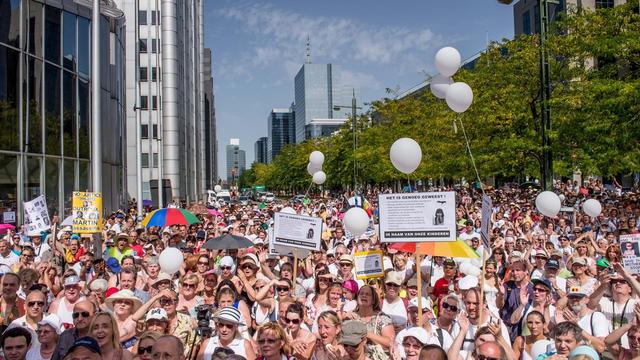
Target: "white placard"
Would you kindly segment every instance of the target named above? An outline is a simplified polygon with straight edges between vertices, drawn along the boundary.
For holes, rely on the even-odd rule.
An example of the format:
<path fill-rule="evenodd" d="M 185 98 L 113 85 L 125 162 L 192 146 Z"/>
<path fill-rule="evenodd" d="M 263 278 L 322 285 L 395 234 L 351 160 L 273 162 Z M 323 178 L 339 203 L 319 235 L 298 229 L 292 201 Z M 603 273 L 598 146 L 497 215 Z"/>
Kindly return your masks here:
<path fill-rule="evenodd" d="M 488 195 L 484 195 L 482 199 L 481 222 L 481 235 L 483 243 L 485 250 L 491 249 L 490 244 L 491 220 L 493 204 L 491 199 Z"/>
<path fill-rule="evenodd" d="M 379 209 L 379 225 L 381 242 L 423 242 L 456 241 L 455 202 L 455 192 L 430 192 L 428 193 L 412 193 L 380 194 L 378 199 Z"/>
<path fill-rule="evenodd" d="M 371 251 L 357 252 L 354 254 L 356 277 L 356 279 L 360 280 L 372 278 L 384 277 L 383 252 L 379 250 L 377 251 Z"/>
<path fill-rule="evenodd" d="M 25 218 L 24 222 L 27 234 L 32 234 L 38 232 L 50 230 L 50 221 L 45 197 L 42 195 L 31 201 L 24 202 L 24 210 Z"/>
<path fill-rule="evenodd" d="M 277 246 L 283 246 L 291 248 L 320 251 L 322 230 L 322 218 L 278 212 L 274 214 L 274 229 L 272 241 L 277 251 Z"/>
<path fill-rule="evenodd" d="M 274 233 L 273 227 L 270 227 L 268 231 L 268 240 L 269 238 L 268 247 L 269 255 L 284 256 L 294 255 L 293 248 L 279 245 L 275 245 L 273 241 L 274 237 L 273 233 Z M 310 252 L 310 251 L 306 249 L 298 249 L 296 250 L 298 258 L 303 258 L 307 256 Z"/>
<path fill-rule="evenodd" d="M 640 234 L 631 234 L 629 235 L 620 235 L 620 246 L 622 254 L 623 260 L 623 264 L 626 271 L 632 274 L 636 274 L 640 273 Z"/>
<path fill-rule="evenodd" d="M 3 212 L 3 223 L 15 223 L 16 221 L 15 215 L 15 211 L 6 211 L 8 212 Z"/>

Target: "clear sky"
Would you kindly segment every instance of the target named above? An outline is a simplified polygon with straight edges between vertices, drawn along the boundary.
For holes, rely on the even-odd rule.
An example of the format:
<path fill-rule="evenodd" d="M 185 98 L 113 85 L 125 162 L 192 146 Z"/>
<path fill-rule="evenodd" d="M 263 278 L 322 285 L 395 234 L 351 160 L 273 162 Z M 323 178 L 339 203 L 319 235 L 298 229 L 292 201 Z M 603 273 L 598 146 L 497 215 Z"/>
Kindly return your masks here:
<path fill-rule="evenodd" d="M 284 1 L 206 0 L 205 5 L 205 46 L 212 49 L 215 102 L 219 148 L 219 176 L 225 178 L 225 145 L 229 143 L 229 138 L 239 138 L 241 147 L 247 154 L 247 168 L 254 160 L 254 141 L 267 134 L 267 116 L 272 108 L 287 108 L 294 100 L 294 76 L 304 62 L 306 38 L 311 38 L 311 62 L 339 64 L 342 68 L 345 85 L 359 89 L 358 103 L 368 102 L 387 96 L 386 88 L 405 90 L 424 81 L 428 75 L 435 75 L 434 56 L 438 49 L 445 46 L 457 47 L 464 60 L 483 50 L 487 42 L 513 37 L 513 6 L 502 5 L 495 0 L 399 0 L 393 1 L 371 0 L 294 0 Z"/>

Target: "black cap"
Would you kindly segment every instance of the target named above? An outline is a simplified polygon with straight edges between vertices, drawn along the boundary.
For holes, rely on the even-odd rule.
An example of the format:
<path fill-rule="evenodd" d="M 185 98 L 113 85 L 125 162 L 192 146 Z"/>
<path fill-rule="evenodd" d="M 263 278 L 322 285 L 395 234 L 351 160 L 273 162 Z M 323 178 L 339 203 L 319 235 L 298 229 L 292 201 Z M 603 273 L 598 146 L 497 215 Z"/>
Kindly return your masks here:
<path fill-rule="evenodd" d="M 78 338 L 67 352 L 67 354 L 73 352 L 76 348 L 83 347 L 94 353 L 101 354 L 100 346 L 94 338 L 89 336 L 83 336 L 85 337 Z"/>
<path fill-rule="evenodd" d="M 196 235 L 196 238 L 200 239 L 204 239 L 206 236 L 206 232 L 203 230 L 199 230 Z"/>
<path fill-rule="evenodd" d="M 560 266 L 558 261 L 555 259 L 550 259 L 546 261 L 545 267 L 550 268 L 559 269 Z"/>
<path fill-rule="evenodd" d="M 553 288 L 551 283 L 546 279 L 533 279 L 531 280 L 534 285 L 541 285 L 545 287 L 550 290 L 554 289 Z"/>

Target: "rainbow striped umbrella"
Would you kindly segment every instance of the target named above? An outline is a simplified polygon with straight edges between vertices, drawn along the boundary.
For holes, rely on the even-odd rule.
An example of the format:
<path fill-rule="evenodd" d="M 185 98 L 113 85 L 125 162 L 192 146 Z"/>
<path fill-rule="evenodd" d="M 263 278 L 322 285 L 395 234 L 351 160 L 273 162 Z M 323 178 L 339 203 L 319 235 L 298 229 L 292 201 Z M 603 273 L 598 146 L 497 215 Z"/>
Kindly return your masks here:
<path fill-rule="evenodd" d="M 390 248 L 409 253 L 416 253 L 420 255 L 424 255 L 459 258 L 479 258 L 479 255 L 464 241 L 458 238 L 456 241 L 444 242 L 431 242 L 409 243 L 395 243 L 389 246 Z"/>
<path fill-rule="evenodd" d="M 162 227 L 174 225 L 188 225 L 201 222 L 196 216 L 187 210 L 178 208 L 162 208 L 154 211 L 148 214 L 142 222 L 142 225 L 146 227 L 158 226 Z"/>

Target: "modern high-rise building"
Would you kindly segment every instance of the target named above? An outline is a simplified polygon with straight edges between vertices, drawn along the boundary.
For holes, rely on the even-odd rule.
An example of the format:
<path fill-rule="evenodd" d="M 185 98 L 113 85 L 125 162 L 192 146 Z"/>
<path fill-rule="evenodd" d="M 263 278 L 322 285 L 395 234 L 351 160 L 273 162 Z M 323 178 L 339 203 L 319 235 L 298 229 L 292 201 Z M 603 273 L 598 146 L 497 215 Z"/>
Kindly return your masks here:
<path fill-rule="evenodd" d="M 103 207 L 109 212 L 126 205 L 125 191 L 126 184 L 123 155 L 125 150 L 124 37 L 125 21 L 121 11 L 109 3 L 103 2 L 100 31 L 101 61 L 101 94 L 92 94 L 91 45 L 92 11 L 80 1 L 66 0 L 14 0 L 0 2 L 0 130 L 0 194 L 1 222 L 23 222 L 23 203 L 44 194 L 51 215 L 57 214 L 62 218 L 71 214 L 72 191 L 91 190 L 91 137 L 96 130 L 100 133 L 102 144 Z M 99 96 L 101 100 L 101 129 L 93 129 L 91 125 L 92 96 Z"/>
<path fill-rule="evenodd" d="M 268 117 L 267 156 L 267 163 L 271 163 L 286 144 L 295 143 L 296 129 L 296 114 L 293 108 L 293 103 L 289 109 L 283 108 L 273 108 Z"/>
<path fill-rule="evenodd" d="M 254 147 L 254 162 L 259 163 L 267 163 L 267 146 L 268 138 L 266 137 L 261 137 L 255 142 Z"/>
<path fill-rule="evenodd" d="M 137 153 L 139 146 L 141 155 L 142 199 L 156 202 L 159 190 L 163 189 L 163 205 L 174 199 L 193 201 L 201 198 L 209 187 L 212 175 L 207 171 L 207 140 L 211 144 L 215 131 L 207 131 L 206 83 L 211 81 L 211 76 L 207 77 L 203 32 L 203 0 L 186 1 L 172 0 L 114 0 L 125 13 L 126 21 L 126 91 L 129 102 L 126 109 L 127 127 L 127 189 L 130 198 L 136 198 L 139 176 Z M 213 107 L 213 97 L 211 92 L 209 105 Z M 140 122 L 140 129 L 135 125 Z M 159 189 L 158 183 L 164 184 Z"/>
<path fill-rule="evenodd" d="M 514 31 L 515 35 L 540 33 L 540 9 L 538 0 L 520 0 L 515 3 L 513 8 L 514 18 Z M 586 9 L 594 9 L 609 8 L 626 3 L 626 0 L 560 0 L 558 4 L 549 4 L 549 15 L 552 20 L 560 13 L 564 11 L 569 7 L 576 7 L 580 6 Z"/>
<path fill-rule="evenodd" d="M 343 110 L 334 110 L 334 106 L 338 105 L 343 106 L 347 106 L 351 104 L 351 100 L 350 93 L 342 82 L 340 66 L 329 64 L 312 64 L 308 61 L 301 68 L 295 77 L 295 142 L 298 143 L 308 139 L 307 134 L 311 136 L 322 133 L 322 130 L 312 129 L 321 125 L 311 123 L 315 119 L 344 119 Z"/>
<path fill-rule="evenodd" d="M 244 150 L 240 149 L 240 143 L 238 138 L 232 138 L 226 146 L 226 170 L 227 184 L 234 184 L 246 169 L 246 155 Z"/>
<path fill-rule="evenodd" d="M 211 190 L 218 180 L 217 162 L 217 136 L 216 121 L 214 101 L 213 77 L 211 49 L 204 48 L 204 74 L 203 79 L 204 103 L 203 107 L 204 111 L 204 140 L 205 154 L 204 158 L 205 164 L 205 185 Z"/>

